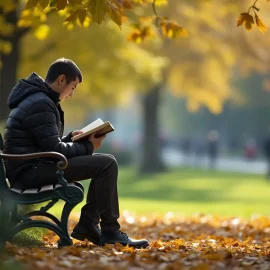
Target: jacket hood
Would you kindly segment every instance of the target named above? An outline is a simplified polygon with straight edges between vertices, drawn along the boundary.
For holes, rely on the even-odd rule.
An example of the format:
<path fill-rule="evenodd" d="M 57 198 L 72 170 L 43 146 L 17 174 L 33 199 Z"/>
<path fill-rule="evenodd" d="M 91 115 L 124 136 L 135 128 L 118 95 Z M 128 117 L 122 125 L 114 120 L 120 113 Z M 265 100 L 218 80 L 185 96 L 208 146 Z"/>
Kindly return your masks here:
<path fill-rule="evenodd" d="M 19 103 L 27 97 L 38 92 L 43 92 L 47 94 L 55 103 L 59 103 L 59 93 L 58 93 L 50 88 L 48 84 L 38 75 L 36 73 L 32 73 L 28 78 L 19 80 L 12 90 L 8 98 L 8 105 L 10 109 L 14 109 Z"/>

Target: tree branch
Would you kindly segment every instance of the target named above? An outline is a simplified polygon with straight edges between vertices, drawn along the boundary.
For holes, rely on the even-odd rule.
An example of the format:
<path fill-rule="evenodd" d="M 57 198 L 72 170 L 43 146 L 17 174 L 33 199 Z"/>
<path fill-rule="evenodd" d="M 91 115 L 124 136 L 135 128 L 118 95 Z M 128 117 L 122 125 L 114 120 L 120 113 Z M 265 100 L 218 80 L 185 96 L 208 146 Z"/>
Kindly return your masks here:
<path fill-rule="evenodd" d="M 156 9 L 156 0 L 153 0 L 152 6 L 153 10 L 154 13 L 157 18 L 158 16 Z"/>
<path fill-rule="evenodd" d="M 19 38 L 20 38 L 29 32 L 32 28 L 33 27 L 29 27 L 25 28 L 17 28 L 18 32 L 17 30 L 18 34 Z"/>
<path fill-rule="evenodd" d="M 252 8 L 258 10 L 258 7 L 257 9 L 256 4 L 258 0 L 255 0 L 254 4 L 251 6 L 250 7 L 248 11 L 248 14 Z"/>
<path fill-rule="evenodd" d="M 159 22 L 160 18 L 157 13 L 156 8 L 156 0 L 153 0 L 152 6 L 154 14 L 155 14 L 156 18 L 156 26 L 159 26 Z"/>

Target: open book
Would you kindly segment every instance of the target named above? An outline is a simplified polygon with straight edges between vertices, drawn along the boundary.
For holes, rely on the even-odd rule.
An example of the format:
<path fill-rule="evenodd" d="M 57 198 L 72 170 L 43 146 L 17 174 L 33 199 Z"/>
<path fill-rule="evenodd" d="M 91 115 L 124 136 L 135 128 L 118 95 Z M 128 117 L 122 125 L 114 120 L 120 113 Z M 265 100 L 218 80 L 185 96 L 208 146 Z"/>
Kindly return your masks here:
<path fill-rule="evenodd" d="M 95 132 L 95 137 L 101 137 L 106 134 L 110 132 L 114 131 L 114 127 L 112 125 L 109 121 L 105 122 L 103 122 L 99 117 L 98 119 L 88 125 L 82 129 L 80 130 L 84 132 L 84 133 L 72 137 L 72 141 L 76 141 L 80 139 L 88 137 L 90 135 Z"/>

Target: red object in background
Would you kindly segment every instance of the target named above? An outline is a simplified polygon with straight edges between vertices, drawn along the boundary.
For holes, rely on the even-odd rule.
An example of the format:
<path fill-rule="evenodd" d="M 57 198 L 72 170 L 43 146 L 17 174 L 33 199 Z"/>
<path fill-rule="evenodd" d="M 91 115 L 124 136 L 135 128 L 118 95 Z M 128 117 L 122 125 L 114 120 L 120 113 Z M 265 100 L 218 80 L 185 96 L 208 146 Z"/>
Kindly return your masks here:
<path fill-rule="evenodd" d="M 257 152 L 255 147 L 245 147 L 244 152 L 244 156 L 248 159 L 252 159 L 256 157 Z"/>

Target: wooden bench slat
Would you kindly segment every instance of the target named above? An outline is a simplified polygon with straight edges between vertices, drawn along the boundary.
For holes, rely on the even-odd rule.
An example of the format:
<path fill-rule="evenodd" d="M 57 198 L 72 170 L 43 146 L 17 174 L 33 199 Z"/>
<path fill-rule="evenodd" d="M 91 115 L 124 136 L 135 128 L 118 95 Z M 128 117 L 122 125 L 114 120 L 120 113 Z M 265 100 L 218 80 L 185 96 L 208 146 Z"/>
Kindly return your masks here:
<path fill-rule="evenodd" d="M 54 187 L 53 185 L 45 185 L 47 186 L 43 186 L 40 190 L 39 192 L 50 191 L 51 191 L 55 188 Z"/>
<path fill-rule="evenodd" d="M 37 194 L 38 192 L 38 188 L 33 188 L 35 189 L 27 189 L 23 191 L 23 194 Z"/>
<path fill-rule="evenodd" d="M 23 190 L 15 188 L 11 188 L 11 191 L 21 194 L 23 191 Z"/>

